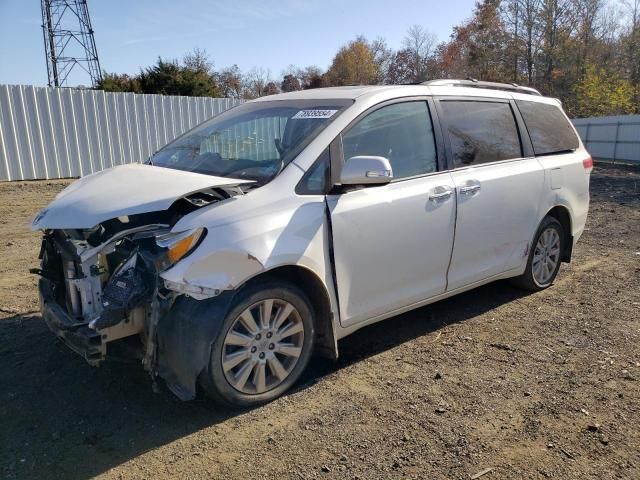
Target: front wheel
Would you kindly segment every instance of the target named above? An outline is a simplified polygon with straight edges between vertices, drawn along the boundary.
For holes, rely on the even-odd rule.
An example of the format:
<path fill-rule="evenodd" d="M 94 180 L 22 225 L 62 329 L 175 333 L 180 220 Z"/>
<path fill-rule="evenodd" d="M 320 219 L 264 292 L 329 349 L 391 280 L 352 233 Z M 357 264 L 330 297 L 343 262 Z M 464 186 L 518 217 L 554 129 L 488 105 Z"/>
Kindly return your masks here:
<path fill-rule="evenodd" d="M 240 292 L 234 301 L 225 320 L 219 337 L 214 340 L 208 369 L 204 373 L 201 383 L 209 395 L 218 402 L 236 408 L 244 408 L 266 403 L 278 397 L 291 387 L 301 375 L 311 356 L 314 336 L 312 309 L 306 295 L 294 286 L 286 283 L 257 283 Z"/>
<path fill-rule="evenodd" d="M 565 248 L 565 237 L 563 227 L 557 219 L 548 216 L 544 218 L 539 227 L 535 237 L 529 255 L 526 269 L 523 275 L 512 280 L 515 285 L 528 290 L 535 291 L 539 291 L 549 287 L 554 282 L 560 267 L 563 252 Z"/>

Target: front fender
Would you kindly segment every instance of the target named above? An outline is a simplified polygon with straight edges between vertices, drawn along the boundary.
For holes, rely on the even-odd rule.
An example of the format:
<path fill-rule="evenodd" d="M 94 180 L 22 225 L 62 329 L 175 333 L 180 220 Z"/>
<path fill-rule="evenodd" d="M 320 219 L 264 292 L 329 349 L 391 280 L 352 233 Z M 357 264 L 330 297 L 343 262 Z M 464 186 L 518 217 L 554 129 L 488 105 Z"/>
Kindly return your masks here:
<path fill-rule="evenodd" d="M 328 231 L 325 207 L 323 198 L 301 200 L 279 211 L 257 218 L 250 218 L 208 229 L 207 235 L 197 250 L 161 275 L 167 287 L 180 293 L 185 293 L 197 299 L 211 298 L 225 291 L 234 290 L 255 276 L 280 266 L 292 265 L 306 267 L 327 284 L 331 279 L 328 257 Z"/>

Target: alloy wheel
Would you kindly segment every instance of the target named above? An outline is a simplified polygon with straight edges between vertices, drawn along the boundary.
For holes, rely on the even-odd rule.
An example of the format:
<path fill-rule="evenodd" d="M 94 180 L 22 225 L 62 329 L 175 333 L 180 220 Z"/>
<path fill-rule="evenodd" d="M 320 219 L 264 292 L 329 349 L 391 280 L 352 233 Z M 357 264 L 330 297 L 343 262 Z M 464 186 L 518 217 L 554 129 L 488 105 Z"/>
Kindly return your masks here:
<path fill-rule="evenodd" d="M 278 386 L 290 375 L 302 353 L 305 332 L 304 324 L 299 313 L 291 303 L 280 299 L 266 299 L 252 305 L 243 311 L 234 321 L 225 336 L 222 351 L 222 368 L 225 378 L 232 387 L 245 394 L 261 394 Z"/>
<path fill-rule="evenodd" d="M 542 232 L 535 247 L 532 265 L 532 272 L 535 282 L 540 286 L 544 286 L 551 282 L 557 267 L 560 261 L 560 236 L 558 232 L 555 228 L 549 227 Z"/>

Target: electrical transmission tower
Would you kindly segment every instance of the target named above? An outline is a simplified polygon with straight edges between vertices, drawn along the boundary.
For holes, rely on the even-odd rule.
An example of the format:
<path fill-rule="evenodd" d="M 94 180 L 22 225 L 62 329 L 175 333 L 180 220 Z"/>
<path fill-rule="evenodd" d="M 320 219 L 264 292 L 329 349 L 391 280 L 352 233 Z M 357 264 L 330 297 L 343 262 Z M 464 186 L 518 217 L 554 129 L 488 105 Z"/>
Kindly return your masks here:
<path fill-rule="evenodd" d="M 90 78 L 91 86 L 95 87 L 102 76 L 86 0 L 41 0 L 42 22 L 48 77 L 48 85 L 57 87 L 66 86 L 72 72 L 74 72 L 72 81 L 82 80 L 74 71 L 79 73 L 86 72 Z"/>

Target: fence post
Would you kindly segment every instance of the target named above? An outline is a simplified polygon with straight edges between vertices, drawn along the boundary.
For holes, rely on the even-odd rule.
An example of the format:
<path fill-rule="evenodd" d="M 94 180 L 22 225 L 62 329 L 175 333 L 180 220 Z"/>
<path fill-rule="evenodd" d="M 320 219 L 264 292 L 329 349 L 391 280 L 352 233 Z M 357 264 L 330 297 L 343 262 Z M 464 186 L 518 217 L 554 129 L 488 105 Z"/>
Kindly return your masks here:
<path fill-rule="evenodd" d="M 619 137 L 619 132 L 620 122 L 619 118 L 616 122 L 616 130 L 614 144 L 613 160 L 613 164 L 615 164 L 617 157 L 617 153 Z"/>

